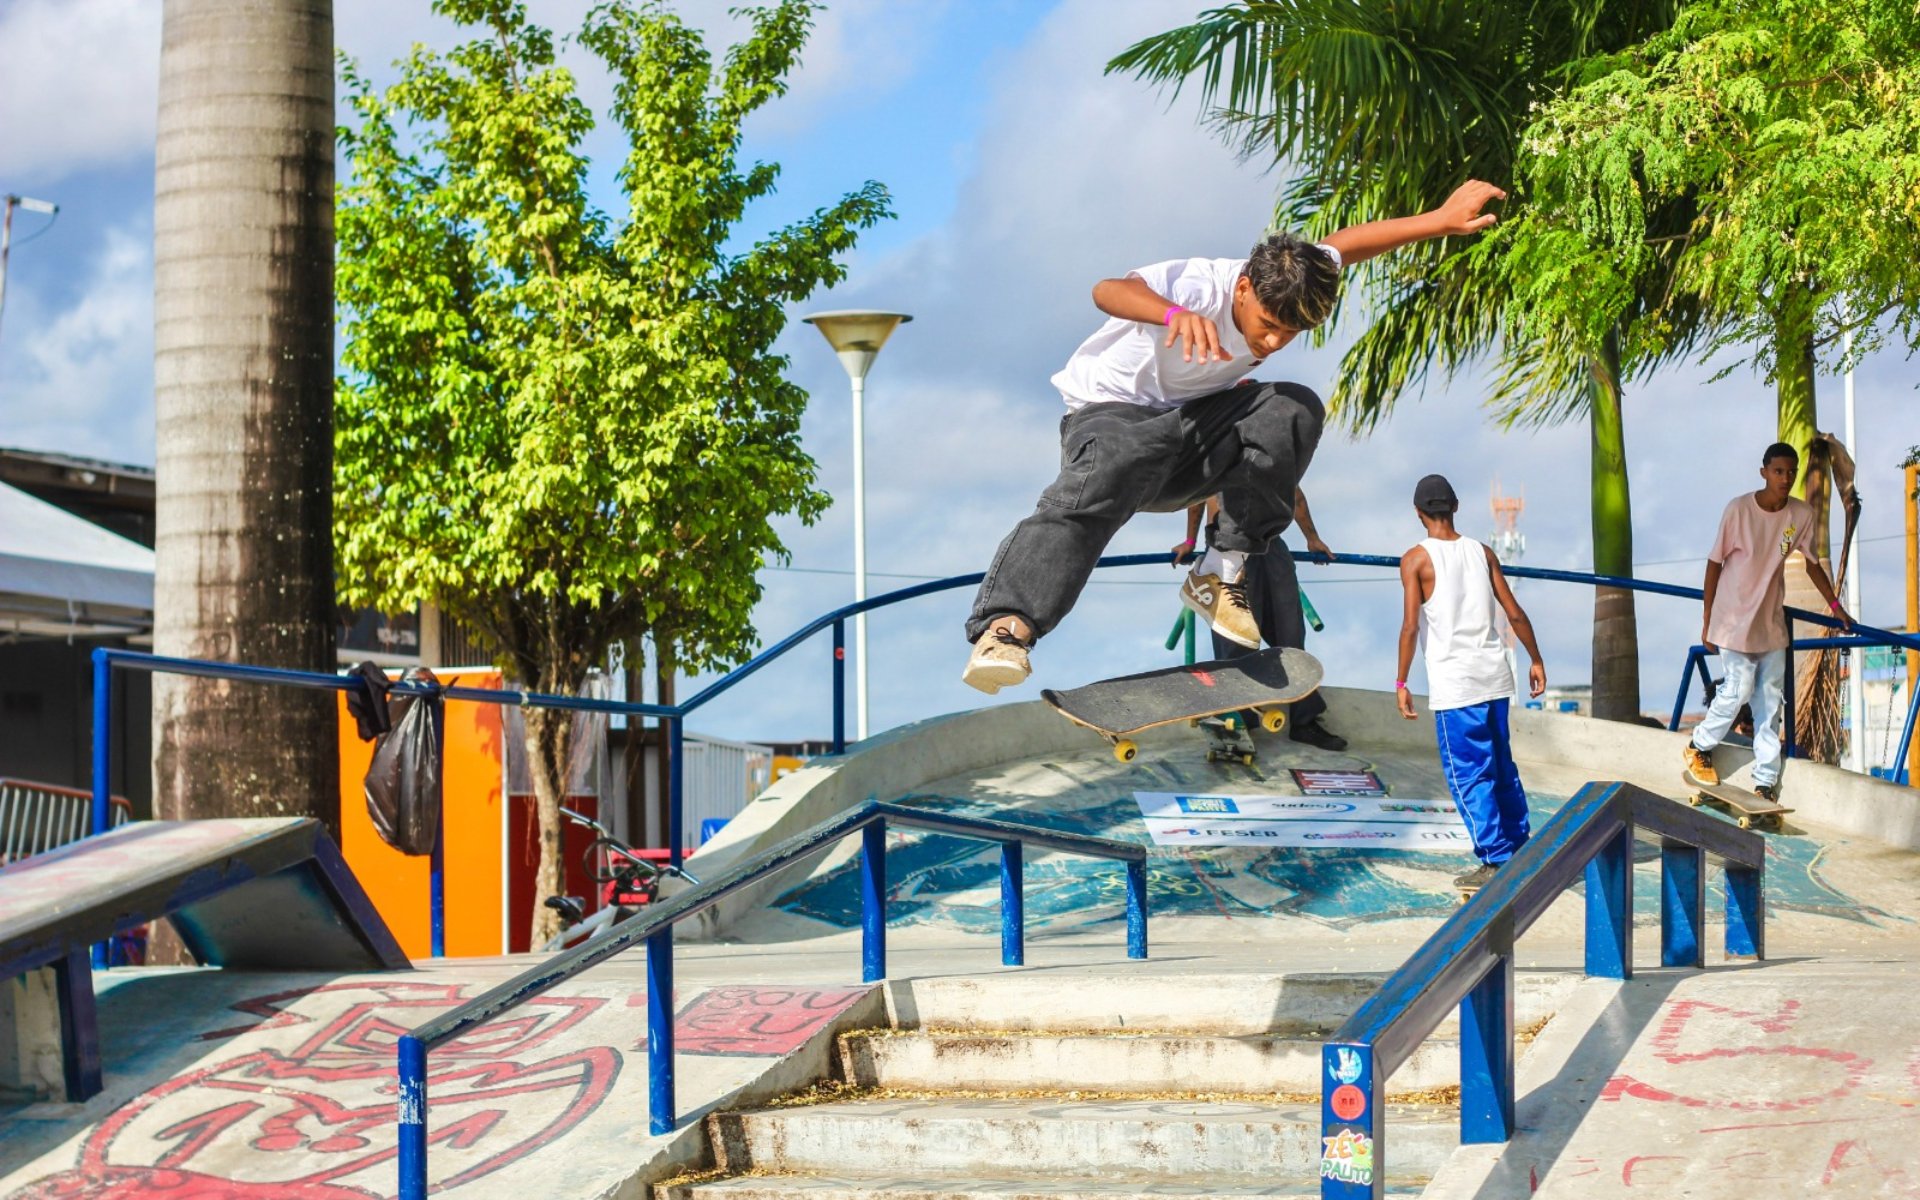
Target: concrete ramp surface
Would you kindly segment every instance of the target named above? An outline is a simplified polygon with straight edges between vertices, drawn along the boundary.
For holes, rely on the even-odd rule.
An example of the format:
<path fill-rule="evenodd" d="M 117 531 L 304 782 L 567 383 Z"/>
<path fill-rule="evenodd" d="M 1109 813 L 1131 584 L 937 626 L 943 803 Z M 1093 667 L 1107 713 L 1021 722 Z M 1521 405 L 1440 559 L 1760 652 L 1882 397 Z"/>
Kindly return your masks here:
<path fill-rule="evenodd" d="M 194 957 L 209 965 L 270 969 L 357 970 L 406 967 L 408 962 L 317 821 L 301 818 L 137 822 L 0 870 L 0 977 L 51 963 L 72 948 L 104 940 L 122 930 L 163 917 L 170 917 Z"/>

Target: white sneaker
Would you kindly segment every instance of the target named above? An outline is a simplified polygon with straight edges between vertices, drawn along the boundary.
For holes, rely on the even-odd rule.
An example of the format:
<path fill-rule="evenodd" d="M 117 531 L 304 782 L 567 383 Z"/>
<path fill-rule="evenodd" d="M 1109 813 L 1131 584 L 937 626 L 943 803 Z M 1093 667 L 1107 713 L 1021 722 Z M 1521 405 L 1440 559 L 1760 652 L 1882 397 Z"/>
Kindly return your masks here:
<path fill-rule="evenodd" d="M 1228 640 L 1251 649 L 1258 649 L 1261 639 L 1258 627 L 1247 601 L 1244 584 L 1225 584 L 1217 574 L 1200 575 L 1196 567 L 1184 580 L 1180 593 L 1183 604 L 1207 620 L 1212 630 Z"/>
<path fill-rule="evenodd" d="M 962 675 L 963 682 L 989 695 L 996 694 L 1001 688 L 1021 684 L 1032 674 L 1027 645 L 1005 626 L 991 626 L 977 640 Z"/>

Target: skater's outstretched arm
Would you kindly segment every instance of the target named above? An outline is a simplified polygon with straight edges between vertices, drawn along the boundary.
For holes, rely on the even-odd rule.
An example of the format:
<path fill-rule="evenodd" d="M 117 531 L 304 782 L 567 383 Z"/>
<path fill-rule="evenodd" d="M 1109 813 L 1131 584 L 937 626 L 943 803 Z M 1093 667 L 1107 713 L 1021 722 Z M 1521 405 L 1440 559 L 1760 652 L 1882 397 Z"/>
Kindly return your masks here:
<path fill-rule="evenodd" d="M 1546 688 L 1546 674 L 1530 620 L 1513 595 L 1498 561 L 1491 549 L 1484 546 L 1494 593 L 1514 632 L 1529 655 L 1529 696 L 1538 698 Z"/>
<path fill-rule="evenodd" d="M 1351 265 L 1415 242 L 1437 237 L 1471 234 L 1493 225 L 1498 220 L 1495 213 L 1481 211 L 1491 200 L 1505 200 L 1507 193 L 1490 183 L 1474 179 L 1461 186 L 1439 207 L 1419 215 L 1369 222 L 1343 229 L 1326 238 L 1324 243 L 1338 250 L 1343 265 Z"/>

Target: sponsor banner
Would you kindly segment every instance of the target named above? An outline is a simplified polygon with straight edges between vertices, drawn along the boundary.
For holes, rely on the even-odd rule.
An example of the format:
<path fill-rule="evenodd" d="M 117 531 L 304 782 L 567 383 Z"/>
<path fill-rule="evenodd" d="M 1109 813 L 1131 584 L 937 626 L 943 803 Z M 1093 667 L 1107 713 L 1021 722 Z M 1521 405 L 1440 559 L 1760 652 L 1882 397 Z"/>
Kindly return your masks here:
<path fill-rule="evenodd" d="M 1471 853 L 1471 839 L 1451 802 L 1369 797 L 1312 797 L 1135 792 L 1153 843 L 1172 846 L 1210 845 L 1280 847 L 1349 847 Z"/>
<path fill-rule="evenodd" d="M 1291 769 L 1291 774 L 1305 796 L 1386 796 L 1387 788 L 1373 771 L 1348 771 Z"/>

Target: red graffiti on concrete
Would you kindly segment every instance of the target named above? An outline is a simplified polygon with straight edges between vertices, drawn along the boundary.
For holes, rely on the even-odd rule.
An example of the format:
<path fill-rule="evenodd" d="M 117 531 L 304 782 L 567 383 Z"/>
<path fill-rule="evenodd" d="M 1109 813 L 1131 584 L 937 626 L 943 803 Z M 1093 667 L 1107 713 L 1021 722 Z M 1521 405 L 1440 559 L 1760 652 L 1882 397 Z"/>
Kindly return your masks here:
<path fill-rule="evenodd" d="M 1794 1111 L 1834 1100 L 1859 1087 L 1873 1061 L 1843 1050 L 1771 1041 L 1740 1045 L 1713 1044 L 1726 1042 L 1726 1022 L 1750 1026 L 1757 1034 L 1782 1035 L 1792 1030 L 1799 1018 L 1799 1002 L 1787 999 L 1771 1014 L 1751 1012 L 1691 999 L 1671 1002 L 1650 1043 L 1655 1058 L 1678 1069 L 1702 1063 L 1715 1064 L 1707 1073 L 1696 1076 L 1703 1084 L 1713 1079 L 1744 1087 L 1742 1075 L 1723 1069 L 1733 1060 L 1779 1057 L 1812 1059 L 1831 1066 L 1836 1083 L 1825 1091 L 1786 1099 L 1738 1099 L 1691 1094 L 1677 1085 L 1661 1087 L 1624 1074 L 1614 1076 L 1601 1092 L 1601 1100 L 1618 1101 L 1626 1097 L 1698 1107 L 1745 1111 Z M 1713 1031 L 1694 1031 L 1692 1041 L 1710 1048 L 1685 1052 L 1678 1048 L 1692 1023 L 1700 1017 L 1722 1018 Z"/>
<path fill-rule="evenodd" d="M 727 1056 L 783 1056 L 796 1050 L 865 994 L 868 989 L 813 990 L 769 987 L 729 987 L 709 990 L 684 1008 L 675 1018 L 675 1045 L 678 1052 Z M 644 1003 L 644 997 L 635 997 L 629 1003 Z M 644 1039 L 633 1048 L 645 1048 Z"/>
<path fill-rule="evenodd" d="M 184 1200 L 362 1200 L 389 1194 L 395 1144 L 395 1043 L 402 1032 L 466 998 L 460 985 L 382 982 L 337 984 L 258 997 L 233 1006 L 266 1018 L 251 1030 L 225 1030 L 215 1036 L 308 1024 L 317 1028 L 289 1053 L 266 1047 L 170 1079 L 115 1110 L 87 1137 L 76 1168 L 29 1185 L 14 1200 L 119 1200 L 176 1196 Z M 457 1187 L 513 1163 L 579 1124 L 610 1092 L 620 1070 L 620 1054 L 610 1046 L 588 1046 L 541 1058 L 551 1042 L 579 1028 L 604 1000 L 547 996 L 531 1000 L 512 1017 L 481 1025 L 434 1051 L 429 1060 L 429 1124 L 437 1191 Z M 287 1007 L 294 1002 L 345 1004 L 330 1016 L 306 1016 Z M 247 1163 L 245 1181 L 225 1175 L 235 1161 Z"/>

